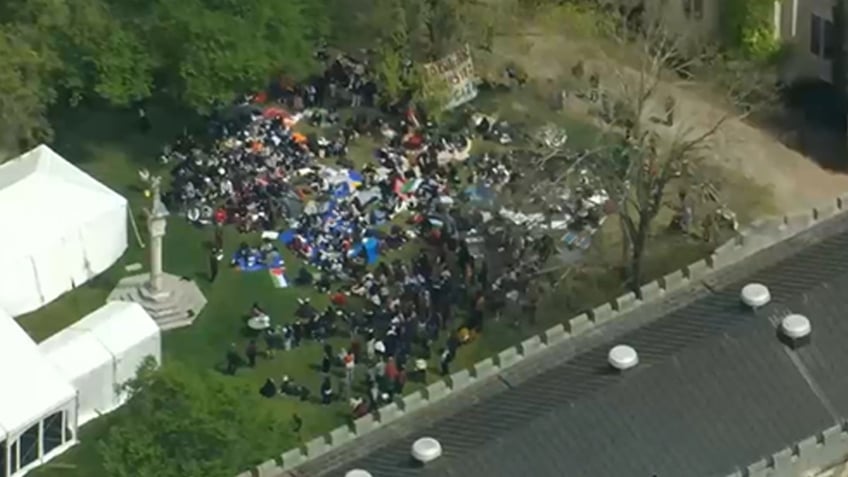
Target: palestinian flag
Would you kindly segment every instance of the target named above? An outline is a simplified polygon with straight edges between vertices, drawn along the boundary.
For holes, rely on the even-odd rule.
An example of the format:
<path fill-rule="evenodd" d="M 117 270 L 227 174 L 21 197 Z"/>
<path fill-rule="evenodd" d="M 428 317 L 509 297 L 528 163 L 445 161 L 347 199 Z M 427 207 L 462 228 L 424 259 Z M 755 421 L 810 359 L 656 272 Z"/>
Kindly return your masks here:
<path fill-rule="evenodd" d="M 285 275 L 285 268 L 272 268 L 268 270 L 273 283 L 276 288 L 287 288 L 288 284 Z"/>

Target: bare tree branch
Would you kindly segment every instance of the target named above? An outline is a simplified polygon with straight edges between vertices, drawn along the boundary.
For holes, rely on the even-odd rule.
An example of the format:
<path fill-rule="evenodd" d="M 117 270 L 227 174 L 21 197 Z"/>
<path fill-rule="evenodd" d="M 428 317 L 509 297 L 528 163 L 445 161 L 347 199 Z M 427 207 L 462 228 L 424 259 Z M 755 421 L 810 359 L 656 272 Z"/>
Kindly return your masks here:
<path fill-rule="evenodd" d="M 702 187 L 703 176 L 700 165 L 714 146 L 714 139 L 730 121 L 743 119 L 760 105 L 768 105 L 774 97 L 768 83 L 753 83 L 743 73 L 746 68 L 726 64 L 716 48 L 704 47 L 695 52 L 680 47 L 684 39 L 670 35 L 657 25 L 635 32 L 620 27 L 617 41 L 622 47 L 637 52 L 635 66 L 613 65 L 600 82 L 600 93 L 590 91 L 590 98 L 598 98 L 602 126 L 606 132 L 604 140 L 617 142 L 617 151 L 597 155 L 591 162 L 599 180 L 616 203 L 631 284 L 635 287 L 641 282 L 642 260 L 657 218 L 664 208 L 677 208 L 677 219 L 687 228 L 692 217 L 683 201 L 676 206 L 667 199 L 670 187 L 680 187 L 680 199 L 687 199 L 687 189 Z M 704 88 L 704 82 L 698 81 L 704 71 L 709 71 L 719 78 L 732 108 L 724 111 L 715 118 L 693 117 L 689 114 L 675 114 L 680 108 L 681 91 L 691 88 Z"/>

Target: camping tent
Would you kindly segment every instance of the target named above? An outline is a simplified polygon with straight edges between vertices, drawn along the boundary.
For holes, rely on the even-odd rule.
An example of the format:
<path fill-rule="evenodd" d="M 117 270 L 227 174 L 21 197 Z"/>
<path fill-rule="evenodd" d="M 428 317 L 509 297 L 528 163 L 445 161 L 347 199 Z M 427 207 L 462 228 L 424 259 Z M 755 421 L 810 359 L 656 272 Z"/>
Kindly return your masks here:
<path fill-rule="evenodd" d="M 161 340 L 159 327 L 140 305 L 131 302 L 110 302 L 44 342 L 39 347 L 44 355 L 77 390 L 79 402 L 79 426 L 122 405 L 127 396 L 117 391 L 120 385 L 135 377 L 138 367 L 148 355 L 161 362 Z"/>
<path fill-rule="evenodd" d="M 14 317 L 37 309 L 107 269 L 123 254 L 127 246 L 127 200 L 68 162 L 45 145 L 42 145 L 0 166 L 0 214 L 6 233 L 0 234 L 0 307 Z"/>
<path fill-rule="evenodd" d="M 77 400 L 75 391 L 42 355 L 34 342 L 12 317 L 0 311 L 0 380 L 3 384 L 0 394 L 0 477 L 17 476 L 63 452 L 76 442 L 77 422 L 76 416 Z"/>

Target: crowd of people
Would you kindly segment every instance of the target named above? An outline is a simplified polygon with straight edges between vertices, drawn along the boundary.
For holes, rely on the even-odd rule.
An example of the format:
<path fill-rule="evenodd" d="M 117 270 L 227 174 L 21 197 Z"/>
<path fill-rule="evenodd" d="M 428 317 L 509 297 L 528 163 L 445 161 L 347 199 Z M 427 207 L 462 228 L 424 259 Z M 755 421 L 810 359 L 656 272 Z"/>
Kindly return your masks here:
<path fill-rule="evenodd" d="M 320 369 L 323 376 L 316 396 L 326 405 L 342 397 L 348 400 L 354 417 L 369 412 L 402 392 L 408 379 L 425 379 L 433 363 L 440 373 L 447 375 L 460 347 L 482 333 L 488 320 L 503 316 L 532 318 L 545 286 L 536 276 L 556 248 L 548 235 L 482 233 L 489 222 L 467 205 L 466 189 L 480 184 L 497 192 L 517 179 L 512 153 L 470 155 L 474 135 L 506 144 L 512 141 L 508 125 L 486 120 L 473 120 L 467 129 L 445 134 L 412 109 L 398 114 L 379 114 L 376 120 L 357 113 L 343 121 L 339 110 L 375 106 L 377 92 L 366 63 L 339 57 L 331 59 L 324 75 L 302 85 L 278 85 L 270 90 L 270 101 L 284 106 L 261 108 L 248 101 L 237 106 L 235 115 L 222 116 L 212 124 L 212 145 L 183 138 L 162 157 L 173 166 L 173 186 L 167 200 L 197 224 L 234 225 L 241 231 L 281 231 L 279 240 L 267 239 L 258 249 L 263 256 L 278 257 L 277 247 L 288 247 L 312 265 L 300 267 L 294 279 L 295 287 L 312 287 L 330 297 L 330 306 L 319 310 L 306 298 L 301 301 L 295 317 L 258 335 L 241 354 L 235 347 L 227 352 L 227 372 L 234 373 L 243 364 L 254 366 L 263 340 L 266 353 L 288 350 L 310 343 L 320 343 L 324 351 Z M 308 401 L 315 391 L 288 378 L 269 377 L 259 392 L 265 397 L 287 396 Z M 356 171 L 348 147 L 362 135 L 371 135 L 383 143 L 371 161 Z M 399 248 L 414 237 L 422 246 L 413 259 L 389 261 L 376 259 L 389 250 Z M 330 138 L 297 133 L 298 121 L 338 130 Z M 335 350 L 328 340 L 344 336 L 347 346 Z M 238 252 L 248 259 L 254 249 L 243 243 Z M 265 314 L 256 303 L 250 316 Z"/>

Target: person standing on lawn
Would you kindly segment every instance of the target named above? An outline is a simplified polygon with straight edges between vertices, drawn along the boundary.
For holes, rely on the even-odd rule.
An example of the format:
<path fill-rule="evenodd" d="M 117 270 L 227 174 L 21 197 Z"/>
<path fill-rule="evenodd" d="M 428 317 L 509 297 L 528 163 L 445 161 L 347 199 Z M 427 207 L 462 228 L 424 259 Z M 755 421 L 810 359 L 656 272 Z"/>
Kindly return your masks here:
<path fill-rule="evenodd" d="M 344 364 L 345 368 L 345 384 L 344 388 L 348 396 L 352 395 L 352 391 L 353 385 L 355 378 L 355 368 L 356 366 L 355 355 L 352 351 L 348 351 L 345 355 L 343 359 Z"/>
<path fill-rule="evenodd" d="M 214 249 L 210 250 L 208 261 L 209 260 L 210 275 L 209 276 L 211 284 L 216 280 L 218 274 L 219 268 L 219 257 L 218 259 L 219 253 Z"/>
<path fill-rule="evenodd" d="M 322 374 L 326 377 L 330 375 L 332 363 L 332 356 L 325 353 L 322 358 L 321 366 L 321 370 Z"/>
<path fill-rule="evenodd" d="M 303 425 L 303 420 L 297 413 L 293 414 L 291 422 L 292 426 L 292 431 L 297 435 L 299 440 L 302 440 L 301 432 Z"/>
<path fill-rule="evenodd" d="M 448 376 L 450 373 L 450 365 L 453 360 L 455 356 L 454 352 L 448 347 L 443 349 L 440 356 L 440 370 L 442 376 Z"/>
<path fill-rule="evenodd" d="M 137 112 L 140 132 L 145 133 L 149 132 L 152 126 L 151 122 L 147 114 L 147 112 L 144 106 L 140 104 L 138 107 Z"/>
<path fill-rule="evenodd" d="M 226 357 L 227 365 L 226 370 L 227 374 L 231 375 L 235 375 L 241 361 L 241 359 L 236 349 L 235 343 L 232 343 L 229 350 L 227 352 Z"/>
<path fill-rule="evenodd" d="M 214 253 L 216 261 L 220 261 L 223 259 L 224 237 L 224 232 L 223 227 L 220 223 L 216 223 L 214 227 L 213 254 Z"/>
<path fill-rule="evenodd" d="M 254 368 L 256 364 L 256 360 L 258 353 L 257 345 L 255 340 L 250 340 L 247 346 L 245 353 L 247 357 L 249 366 Z"/>
<path fill-rule="evenodd" d="M 320 392 L 321 396 L 322 404 L 327 405 L 331 403 L 333 398 L 333 390 L 330 378 L 325 376 L 321 385 Z"/>

